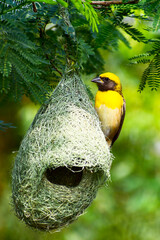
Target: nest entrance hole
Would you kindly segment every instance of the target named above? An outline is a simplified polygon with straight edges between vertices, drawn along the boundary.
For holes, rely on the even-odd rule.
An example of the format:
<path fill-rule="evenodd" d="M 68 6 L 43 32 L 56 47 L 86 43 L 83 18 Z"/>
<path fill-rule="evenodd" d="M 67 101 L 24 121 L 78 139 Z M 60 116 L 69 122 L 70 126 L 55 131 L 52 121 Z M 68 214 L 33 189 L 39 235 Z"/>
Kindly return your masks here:
<path fill-rule="evenodd" d="M 74 187 L 78 186 L 81 181 L 83 174 L 83 168 L 81 167 L 73 167 L 69 169 L 70 168 L 64 167 L 59 167 L 55 168 L 48 168 L 46 171 L 45 175 L 48 181 L 53 184 L 62 185 L 68 187 Z"/>

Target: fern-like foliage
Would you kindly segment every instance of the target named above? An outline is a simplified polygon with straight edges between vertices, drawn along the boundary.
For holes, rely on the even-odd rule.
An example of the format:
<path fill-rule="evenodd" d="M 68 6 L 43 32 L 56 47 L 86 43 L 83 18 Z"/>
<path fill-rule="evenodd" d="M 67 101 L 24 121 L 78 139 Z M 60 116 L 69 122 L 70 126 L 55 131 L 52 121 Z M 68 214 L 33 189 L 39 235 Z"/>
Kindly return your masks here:
<path fill-rule="evenodd" d="M 153 19 L 153 29 L 154 31 L 158 31 L 160 28 L 160 4 L 159 0 L 146 0 L 146 1 L 139 4 L 141 9 L 143 9 L 145 14 L 151 16 Z"/>
<path fill-rule="evenodd" d="M 153 90 L 157 90 L 160 85 L 160 41 L 158 40 L 153 43 L 152 50 L 146 52 L 146 53 L 135 56 L 129 60 L 133 61 L 132 62 L 132 63 L 137 64 L 141 63 L 144 64 L 148 64 L 147 68 L 145 70 L 142 75 L 141 81 L 139 87 L 139 91 L 141 92 L 144 88 L 146 85 L 147 82 L 148 84 L 148 86 Z"/>
<path fill-rule="evenodd" d="M 157 0 L 150 1 L 146 0 L 140 1 L 138 4 L 112 5 L 102 8 L 95 9 L 90 0 L 83 1 L 81 0 L 72 1 L 62 0 L 41 0 L 37 1 L 25 0 L 18 0 L 12 1 L 8 0 L 0 1 L 0 91 L 1 99 L 11 99 L 20 100 L 24 93 L 34 101 L 42 103 L 57 84 L 64 72 L 67 64 L 71 65 L 82 73 L 88 74 L 93 73 L 99 74 L 103 72 L 104 62 L 103 58 L 99 50 L 104 49 L 108 51 L 118 50 L 119 42 L 122 41 L 127 47 L 131 47 L 129 42 L 126 37 L 126 33 L 132 37 L 135 41 L 142 42 L 146 44 L 150 41 L 136 28 L 129 23 L 125 21 L 126 17 L 130 17 L 138 19 L 146 19 L 153 20 L 153 25 L 152 30 L 159 30 L 159 6 Z M 146 74 L 148 83 L 152 86 L 158 82 L 158 71 L 156 76 L 155 73 L 159 69 L 157 64 L 159 56 L 157 51 L 148 53 L 141 59 L 137 59 L 137 61 L 148 62 L 150 67 L 145 72 L 143 77 L 144 87 L 146 80 Z M 66 9 L 66 13 L 62 14 L 61 8 Z M 143 15 L 138 13 L 143 11 Z M 155 80 L 157 81 L 153 81 L 153 75 Z M 129 1 L 122 1 L 126 3 Z"/>
<path fill-rule="evenodd" d="M 1 75 L 0 76 L 2 80 L 0 83 L 0 92 L 5 95 L 6 94 L 13 96 L 17 101 L 24 94 L 29 95 L 34 101 L 41 102 L 41 97 L 39 96 L 44 96 L 47 89 L 47 85 L 40 77 L 42 74 L 42 69 L 40 66 L 43 64 L 48 64 L 48 62 L 36 54 L 35 53 L 37 48 L 33 42 L 28 39 L 24 32 L 5 21 L 2 21 L 0 25 L 0 71 Z M 13 93 L 13 89 L 15 90 Z"/>
<path fill-rule="evenodd" d="M 82 15 L 84 15 L 91 26 L 93 31 L 97 31 L 98 33 L 98 29 L 97 25 L 99 24 L 99 21 L 97 13 L 94 9 L 90 3 L 92 1 L 88 0 L 82 2 L 81 0 L 80 1 L 82 5 L 83 2 L 83 7 L 84 9 L 82 13 L 84 14 Z M 73 1 L 74 5 L 76 1 Z"/>
<path fill-rule="evenodd" d="M 122 22 L 117 25 L 121 28 L 135 40 L 139 42 L 144 42 L 144 43 L 148 42 L 148 41 L 144 35 L 137 29 L 135 28 L 131 25 L 127 23 Z"/>
<path fill-rule="evenodd" d="M 78 0 L 71 0 L 71 1 L 74 6 L 87 20 L 92 28 L 93 31 L 98 31 L 98 27 L 97 26 L 99 23 L 98 17 L 97 13 L 90 3 L 91 3 L 91 0 L 84 0 L 86 1 Z M 64 0 L 44 0 L 39 0 L 39 2 L 46 2 L 44 3 L 55 5 L 56 3 L 61 5 L 66 8 L 69 6 L 68 2 Z M 38 2 L 36 1 L 28 0 L 28 2 Z"/>

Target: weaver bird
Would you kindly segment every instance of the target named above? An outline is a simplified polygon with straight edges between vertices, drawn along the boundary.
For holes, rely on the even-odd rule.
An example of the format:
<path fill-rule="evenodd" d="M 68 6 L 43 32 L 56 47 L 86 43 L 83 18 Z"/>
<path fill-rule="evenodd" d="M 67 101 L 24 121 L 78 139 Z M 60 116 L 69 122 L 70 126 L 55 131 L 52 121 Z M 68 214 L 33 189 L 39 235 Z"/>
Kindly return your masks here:
<path fill-rule="evenodd" d="M 101 74 L 99 77 L 93 79 L 92 82 L 96 83 L 98 87 L 98 91 L 95 98 L 95 108 L 99 117 L 101 123 L 102 129 L 103 132 L 105 136 L 109 146 L 111 147 L 118 137 L 120 133 L 124 119 L 126 106 L 125 101 L 122 94 L 122 88 L 119 77 L 112 73 L 109 72 Z"/>

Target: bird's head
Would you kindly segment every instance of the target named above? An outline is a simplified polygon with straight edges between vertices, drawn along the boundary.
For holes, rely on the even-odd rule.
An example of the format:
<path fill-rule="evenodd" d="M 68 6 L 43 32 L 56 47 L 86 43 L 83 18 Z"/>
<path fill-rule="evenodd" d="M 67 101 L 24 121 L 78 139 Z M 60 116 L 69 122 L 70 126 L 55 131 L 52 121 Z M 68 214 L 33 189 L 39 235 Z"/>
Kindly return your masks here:
<path fill-rule="evenodd" d="M 116 91 L 120 93 L 121 93 L 122 89 L 121 84 L 119 77 L 112 73 L 109 72 L 101 74 L 99 77 L 93 79 L 92 82 L 97 83 L 98 89 L 101 91 L 106 91 L 111 90 Z"/>

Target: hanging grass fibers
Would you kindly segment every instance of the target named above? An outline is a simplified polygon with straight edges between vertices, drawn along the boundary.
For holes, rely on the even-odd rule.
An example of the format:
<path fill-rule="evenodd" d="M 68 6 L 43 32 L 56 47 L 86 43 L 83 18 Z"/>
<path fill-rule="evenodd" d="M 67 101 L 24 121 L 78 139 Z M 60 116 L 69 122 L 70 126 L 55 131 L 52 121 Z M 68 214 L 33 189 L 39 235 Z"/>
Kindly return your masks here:
<path fill-rule="evenodd" d="M 47 103 L 40 108 L 22 142 L 16 158 L 12 176 L 12 197 L 16 214 L 21 220 L 25 221 L 28 225 L 41 230 L 46 230 L 58 229 L 72 222 L 89 206 L 96 195 L 98 189 L 109 176 L 109 172 L 111 163 L 111 157 L 107 143 L 101 129 L 98 118 L 91 104 L 87 94 L 84 85 L 79 77 L 75 73 L 69 74 L 63 78 L 51 96 Z"/>

